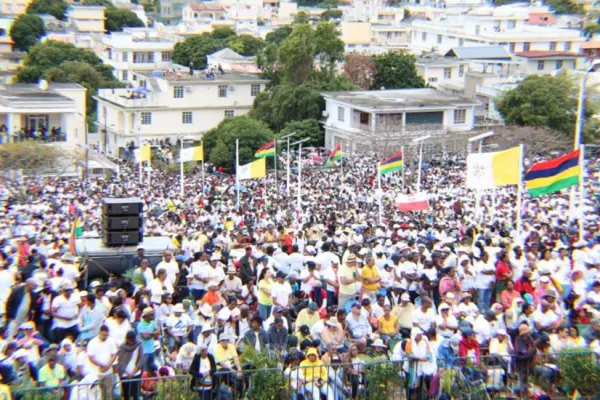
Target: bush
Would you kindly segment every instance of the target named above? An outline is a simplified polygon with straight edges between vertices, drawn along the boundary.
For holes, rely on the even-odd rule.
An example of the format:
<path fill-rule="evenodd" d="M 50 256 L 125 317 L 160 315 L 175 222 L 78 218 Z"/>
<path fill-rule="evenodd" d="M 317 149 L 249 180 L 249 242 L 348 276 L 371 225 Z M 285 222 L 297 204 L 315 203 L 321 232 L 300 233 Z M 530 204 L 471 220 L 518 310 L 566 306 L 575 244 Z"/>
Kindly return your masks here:
<path fill-rule="evenodd" d="M 365 387 L 364 400 L 376 400 L 397 398 L 403 394 L 403 390 L 405 386 L 404 380 L 400 374 L 402 369 L 393 363 L 387 362 L 367 364 L 365 368 Z"/>
<path fill-rule="evenodd" d="M 583 348 L 564 350 L 558 353 L 558 364 L 561 375 L 561 382 L 565 390 L 572 392 L 576 389 L 582 396 L 592 396 L 600 391 L 600 365 L 595 354 L 589 352 L 589 349 Z"/>

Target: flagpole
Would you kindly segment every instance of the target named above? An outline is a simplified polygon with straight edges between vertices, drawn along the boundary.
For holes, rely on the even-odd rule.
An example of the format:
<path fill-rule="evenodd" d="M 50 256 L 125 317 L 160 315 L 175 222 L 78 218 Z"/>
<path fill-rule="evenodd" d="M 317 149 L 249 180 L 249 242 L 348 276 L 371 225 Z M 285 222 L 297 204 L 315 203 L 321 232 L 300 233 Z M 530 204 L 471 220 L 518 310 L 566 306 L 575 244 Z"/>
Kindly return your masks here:
<path fill-rule="evenodd" d="M 287 182 L 286 187 L 287 195 L 289 198 L 290 192 L 290 136 L 292 135 L 288 135 L 287 140 Z"/>
<path fill-rule="evenodd" d="M 382 196 L 381 167 L 381 162 L 379 162 L 377 167 L 378 173 L 378 182 L 379 196 L 378 200 L 379 210 L 379 224 L 382 224 Z"/>
<path fill-rule="evenodd" d="M 148 171 L 147 180 L 148 186 L 150 189 L 151 181 L 151 160 L 149 159 L 147 163 Z"/>
<path fill-rule="evenodd" d="M 239 172 L 239 139 L 236 139 L 236 191 L 236 207 L 239 211 L 240 207 L 240 193 Z"/>
<path fill-rule="evenodd" d="M 142 140 L 141 131 L 138 127 L 138 137 L 139 157 L 139 183 L 142 184 L 143 180 L 143 175 L 142 168 L 143 170 L 142 151 Z"/>
<path fill-rule="evenodd" d="M 421 191 L 421 175 L 422 163 L 423 149 L 423 145 L 421 142 L 420 146 L 419 157 L 418 167 L 417 186 L 417 192 L 420 193 Z"/>
<path fill-rule="evenodd" d="M 518 164 L 519 181 L 517 191 L 518 189 L 517 196 L 517 208 L 516 212 L 517 212 L 516 218 L 517 224 L 517 232 L 520 237 L 522 229 L 522 219 L 521 215 L 522 203 L 523 174 L 524 145 L 521 142 L 520 146 L 519 166 Z"/>
<path fill-rule="evenodd" d="M 205 182 L 205 174 L 204 167 L 205 169 L 204 160 L 204 153 L 203 140 L 201 143 L 202 154 L 201 167 L 202 190 L 204 194 Z"/>
<path fill-rule="evenodd" d="M 402 172 L 401 170 L 402 176 L 401 174 L 402 180 L 401 185 L 402 194 L 404 194 L 405 188 L 405 168 L 406 164 L 405 153 L 405 149 L 403 145 L 401 148 L 403 164 L 402 167 Z"/>
<path fill-rule="evenodd" d="M 184 194 L 184 174 L 183 153 L 183 136 L 179 136 L 180 144 L 180 197 L 183 198 Z"/>
<path fill-rule="evenodd" d="M 277 173 L 277 148 L 276 143 L 277 145 L 277 140 L 273 140 L 275 152 L 274 157 L 274 162 L 275 182 L 275 187 L 277 196 L 276 198 L 280 197 L 279 196 L 278 180 Z"/>
<path fill-rule="evenodd" d="M 340 159 L 341 183 L 341 188 L 343 191 L 344 181 L 343 164 L 343 157 L 342 146 L 340 142 L 340 153 L 341 157 Z"/>
<path fill-rule="evenodd" d="M 579 148 L 580 152 L 579 159 L 580 166 L 579 187 L 579 240 L 584 240 L 584 217 L 583 213 L 584 197 L 584 182 L 585 164 L 584 166 L 585 158 L 585 145 L 581 144 Z"/>
<path fill-rule="evenodd" d="M 302 172 L 302 142 L 299 143 L 298 165 L 298 187 L 297 200 L 297 204 L 298 214 L 300 213 L 301 207 L 301 194 Z"/>

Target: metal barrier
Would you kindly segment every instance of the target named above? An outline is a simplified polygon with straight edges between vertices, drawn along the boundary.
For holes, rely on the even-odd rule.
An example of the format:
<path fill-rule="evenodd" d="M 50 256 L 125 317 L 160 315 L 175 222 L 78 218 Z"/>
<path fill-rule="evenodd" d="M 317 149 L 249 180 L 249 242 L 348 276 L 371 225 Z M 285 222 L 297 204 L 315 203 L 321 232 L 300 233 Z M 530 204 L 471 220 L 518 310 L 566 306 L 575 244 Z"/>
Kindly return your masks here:
<path fill-rule="evenodd" d="M 552 395 L 570 396 L 576 387 L 568 386 L 556 365 L 553 355 L 537 355 L 529 362 L 518 361 L 514 356 L 487 356 L 456 358 L 449 364 L 440 359 L 435 360 L 438 372 L 427 376 L 419 373 L 420 363 L 429 362 L 408 360 L 394 361 L 385 360 L 368 362 L 364 361 L 311 366 L 301 366 L 296 363 L 269 369 L 246 369 L 242 371 L 220 370 L 210 377 L 201 378 L 189 376 L 155 377 L 130 379 L 106 383 L 98 380 L 92 383 L 77 383 L 49 388 L 12 388 L 14 399 L 19 400 L 104 400 L 110 397 L 104 391 L 110 388 L 113 399 L 135 400 L 139 399 L 174 400 L 194 399 L 207 400 L 216 399 L 231 400 L 238 399 L 271 400 L 289 399 L 296 400 L 345 400 L 350 399 L 371 400 L 416 398 L 421 399 L 443 396 L 452 398 L 487 399 L 499 396 L 524 398 L 533 395 Z M 592 362 L 598 369 L 598 356 L 591 352 L 573 352 L 566 355 L 575 363 Z"/>

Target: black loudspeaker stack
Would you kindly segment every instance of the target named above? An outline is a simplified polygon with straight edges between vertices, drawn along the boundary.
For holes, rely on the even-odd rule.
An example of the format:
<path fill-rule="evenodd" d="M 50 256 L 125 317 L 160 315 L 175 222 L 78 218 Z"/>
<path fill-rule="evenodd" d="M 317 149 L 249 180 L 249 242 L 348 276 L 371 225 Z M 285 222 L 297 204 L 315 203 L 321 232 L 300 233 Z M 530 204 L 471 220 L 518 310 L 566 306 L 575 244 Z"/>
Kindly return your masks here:
<path fill-rule="evenodd" d="M 102 205 L 102 222 L 103 234 L 102 236 L 104 245 L 108 247 L 115 247 L 136 245 L 143 241 L 143 204 L 140 198 L 104 198 Z"/>

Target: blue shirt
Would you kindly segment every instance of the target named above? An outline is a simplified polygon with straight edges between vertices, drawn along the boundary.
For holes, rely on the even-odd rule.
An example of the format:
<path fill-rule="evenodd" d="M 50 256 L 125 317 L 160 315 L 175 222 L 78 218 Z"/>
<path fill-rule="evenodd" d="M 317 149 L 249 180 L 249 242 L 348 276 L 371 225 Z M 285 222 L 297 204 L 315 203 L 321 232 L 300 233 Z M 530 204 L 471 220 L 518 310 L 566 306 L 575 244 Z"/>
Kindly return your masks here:
<path fill-rule="evenodd" d="M 140 339 L 142 344 L 142 348 L 143 354 L 154 354 L 154 338 L 142 338 L 141 335 L 143 333 L 153 333 L 156 329 L 156 325 L 155 321 L 151 321 L 150 323 L 146 323 L 143 319 L 137 326 L 137 332 L 140 336 Z"/>

